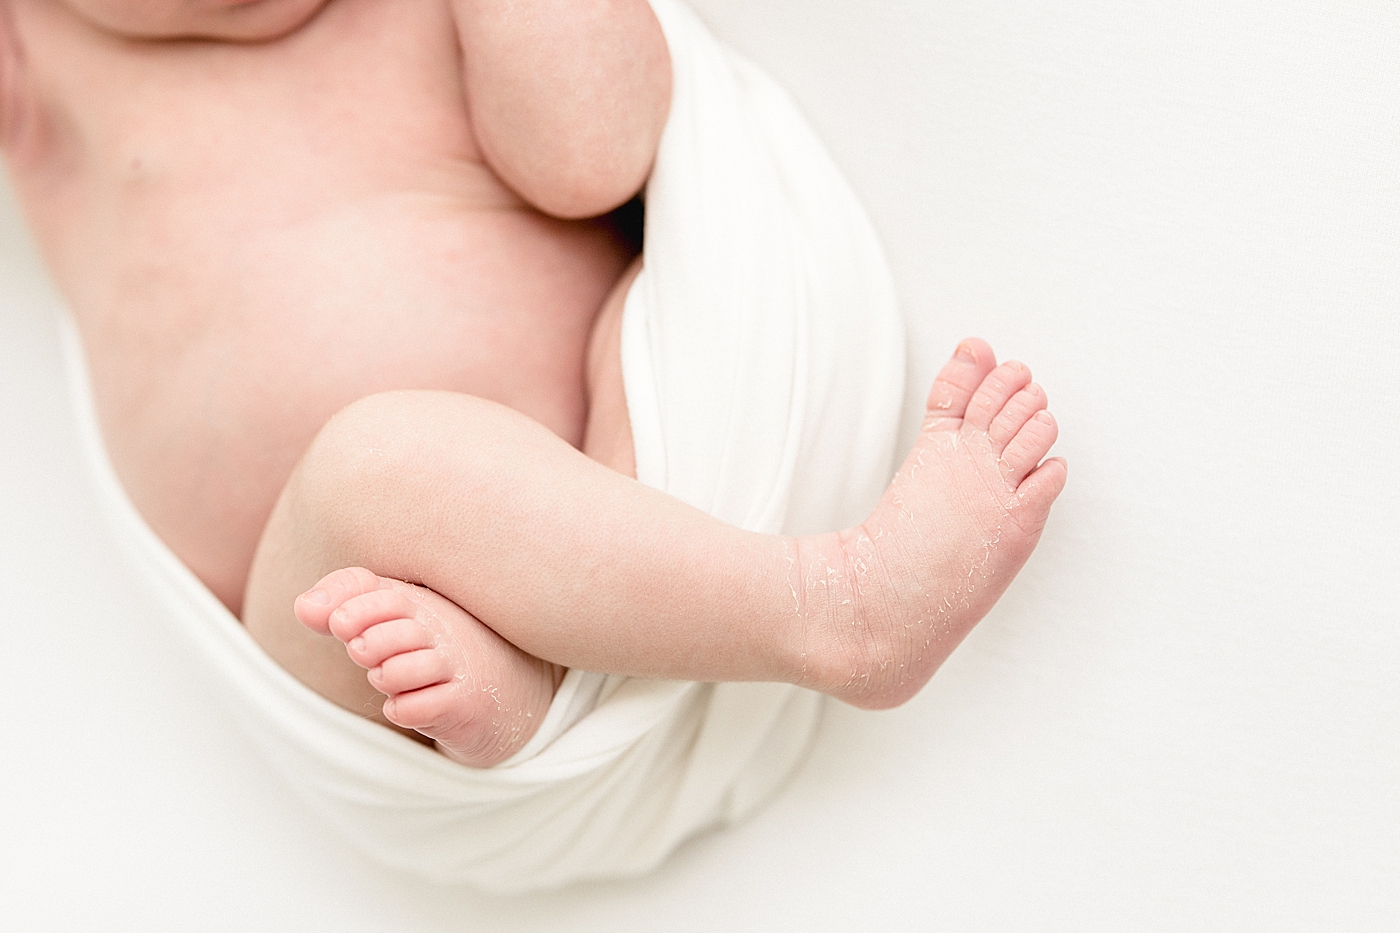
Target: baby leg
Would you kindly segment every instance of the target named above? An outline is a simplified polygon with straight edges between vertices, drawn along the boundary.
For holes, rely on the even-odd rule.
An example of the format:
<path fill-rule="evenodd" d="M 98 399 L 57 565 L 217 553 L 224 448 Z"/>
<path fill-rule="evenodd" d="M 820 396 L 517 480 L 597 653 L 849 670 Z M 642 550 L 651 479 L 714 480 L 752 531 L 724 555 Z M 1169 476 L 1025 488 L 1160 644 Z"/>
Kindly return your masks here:
<path fill-rule="evenodd" d="M 323 533 L 326 526 L 360 514 L 363 506 L 352 499 L 323 500 L 336 514 L 306 508 L 305 487 L 316 483 L 300 469 L 280 501 L 261 543 L 245 599 L 244 624 L 269 653 L 306 684 L 346 708 L 432 740 L 444 754 L 469 765 L 486 766 L 505 760 L 527 742 L 539 725 L 565 670 L 521 651 L 467 611 L 427 587 L 377 575 L 359 567 L 326 572 L 353 562 L 383 567 L 364 552 L 347 553 Z M 586 455 L 628 476 L 634 472 L 630 430 L 622 388 L 619 347 L 620 321 L 624 298 L 641 265 L 638 259 L 617 284 L 596 321 L 588 359 L 589 418 L 583 443 Z M 433 509 L 432 495 L 418 502 L 405 484 L 397 507 L 412 511 Z M 415 477 L 421 480 L 433 470 L 431 457 L 414 462 Z M 424 584 L 433 578 L 432 565 L 426 563 L 410 578 Z M 374 542 L 380 557 L 395 548 L 392 534 Z M 439 479 L 446 485 L 459 478 L 444 472 Z M 320 578 L 314 592 L 302 593 Z M 460 432 L 455 423 L 444 430 Z M 390 563 L 404 568 L 396 556 Z"/>
<path fill-rule="evenodd" d="M 251 635 L 270 655 L 305 684 L 350 711 L 435 742 L 443 754 L 469 765 L 485 767 L 507 759 L 528 741 L 547 710 L 564 670 L 517 649 L 468 613 L 426 587 L 378 577 L 366 571 L 339 571 L 316 599 L 296 598 L 328 573 L 349 563 L 370 563 L 364 553 L 341 554 L 319 530 L 337 517 L 298 509 L 294 477 L 264 533 L 246 592 L 243 619 Z M 385 539 L 379 546 L 392 549 L 393 542 Z M 430 502 L 405 506 L 431 508 Z M 351 511 L 354 502 L 337 503 Z"/>
<path fill-rule="evenodd" d="M 1066 476 L 1063 461 L 1044 458 L 1057 434 L 1043 395 L 1020 364 L 995 365 L 987 345 L 968 340 L 944 369 L 930 395 L 927 419 L 918 441 L 873 514 L 856 529 L 802 538 L 760 535 L 735 528 L 589 460 L 536 424 L 499 405 L 451 393 L 392 393 L 366 399 L 335 418 L 309 451 L 278 507 L 277 516 L 299 516 L 312 553 L 329 556 L 330 566 L 367 566 L 384 577 L 426 585 L 537 659 L 608 673 L 690 680 L 777 680 L 801 683 L 865 708 L 897 705 L 913 695 L 999 597 L 1031 552 Z"/>

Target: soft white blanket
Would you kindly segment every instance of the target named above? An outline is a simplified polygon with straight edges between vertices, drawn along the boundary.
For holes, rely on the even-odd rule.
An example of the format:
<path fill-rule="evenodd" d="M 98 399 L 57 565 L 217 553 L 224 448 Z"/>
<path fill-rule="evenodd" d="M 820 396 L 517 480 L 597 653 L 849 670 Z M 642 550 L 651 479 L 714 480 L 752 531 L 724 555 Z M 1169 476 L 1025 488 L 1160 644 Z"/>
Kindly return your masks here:
<path fill-rule="evenodd" d="M 623 369 L 640 479 L 739 526 L 766 532 L 800 533 L 849 526 L 866 516 L 891 473 L 904 378 L 904 337 L 885 263 L 867 219 L 824 151 L 783 93 L 769 79 L 714 40 L 690 11 L 672 0 L 653 0 L 674 63 L 674 99 L 646 196 L 645 267 L 628 297 L 623 326 Z M 675 683 L 571 671 L 536 737 L 512 760 L 489 770 L 471 770 L 325 701 L 283 671 L 153 533 L 130 504 L 105 458 L 76 338 L 69 327 L 70 373 L 96 482 L 126 551 L 166 606 L 170 624 L 223 698 L 293 787 L 345 837 L 385 863 L 430 878 L 503 891 L 537 890 L 583 879 L 643 873 L 695 832 L 741 818 L 765 801 L 799 765 L 817 724 L 821 697 L 786 685 Z"/>

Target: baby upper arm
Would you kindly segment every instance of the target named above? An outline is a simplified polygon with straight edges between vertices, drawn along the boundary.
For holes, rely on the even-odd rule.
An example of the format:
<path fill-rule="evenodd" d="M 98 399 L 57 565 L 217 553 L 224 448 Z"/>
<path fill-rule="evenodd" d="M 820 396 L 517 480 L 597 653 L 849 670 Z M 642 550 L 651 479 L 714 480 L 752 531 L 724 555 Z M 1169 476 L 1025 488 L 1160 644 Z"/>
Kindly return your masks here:
<path fill-rule="evenodd" d="M 596 216 L 625 203 L 639 190 L 648 175 L 670 104 L 670 58 L 660 26 L 646 0 L 512 0 L 452 0 L 463 56 L 464 81 L 472 125 L 483 154 L 495 172 L 521 196 L 545 212 L 568 218 Z"/>

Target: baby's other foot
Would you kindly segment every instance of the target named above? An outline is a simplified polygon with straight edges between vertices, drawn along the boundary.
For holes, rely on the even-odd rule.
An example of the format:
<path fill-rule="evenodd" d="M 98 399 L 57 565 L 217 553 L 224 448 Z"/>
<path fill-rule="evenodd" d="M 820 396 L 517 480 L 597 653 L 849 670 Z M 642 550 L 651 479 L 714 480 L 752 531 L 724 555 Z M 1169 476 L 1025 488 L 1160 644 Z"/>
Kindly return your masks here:
<path fill-rule="evenodd" d="M 444 755 L 474 767 L 486 767 L 504 761 L 524 746 L 539 727 L 562 677 L 563 669 L 526 654 L 456 604 L 429 589 L 378 576 L 360 567 L 332 572 L 295 602 L 296 617 L 313 630 L 342 640 L 352 661 L 366 670 L 369 683 L 386 696 L 382 714 L 391 722 L 430 737 Z"/>
<path fill-rule="evenodd" d="M 801 551 L 806 617 L 818 624 L 808 631 L 802 681 L 858 706 L 878 709 L 898 705 L 914 695 L 997 600 L 1031 554 L 1067 475 L 1063 459 L 1044 459 L 1057 436 L 1057 424 L 1048 411 L 1046 395 L 1022 363 L 996 364 L 990 347 L 980 340 L 964 341 L 933 384 L 920 437 L 871 517 L 861 527 L 817 541 Z"/>

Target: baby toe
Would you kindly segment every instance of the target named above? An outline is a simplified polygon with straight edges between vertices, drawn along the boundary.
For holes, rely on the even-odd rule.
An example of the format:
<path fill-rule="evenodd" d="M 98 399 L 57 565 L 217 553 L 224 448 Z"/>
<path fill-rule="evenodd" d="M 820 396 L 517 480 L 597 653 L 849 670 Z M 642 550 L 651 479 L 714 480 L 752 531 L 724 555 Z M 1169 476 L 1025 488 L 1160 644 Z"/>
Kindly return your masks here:
<path fill-rule="evenodd" d="M 370 670 L 368 676 L 370 684 L 380 691 L 390 695 L 416 690 L 451 680 L 452 672 L 446 660 L 441 653 L 434 649 L 420 649 L 390 656 L 380 665 Z"/>
<path fill-rule="evenodd" d="M 972 395 L 995 365 L 995 357 L 990 347 L 981 339 L 971 338 L 959 344 L 953 356 L 944 366 L 935 380 L 928 396 L 925 429 L 936 430 L 955 428 L 960 424 Z"/>
<path fill-rule="evenodd" d="M 449 683 L 440 683 L 389 697 L 383 707 L 384 716 L 399 727 L 417 730 L 431 737 L 434 733 L 443 731 L 454 724 L 458 705 L 458 692 L 454 685 Z"/>
<path fill-rule="evenodd" d="M 1047 514 L 1050 506 L 1064 488 L 1067 478 L 1067 463 L 1063 458 L 1055 457 L 1046 460 L 1023 480 L 1018 488 L 1018 496 L 1024 505 L 1037 507 Z"/>
<path fill-rule="evenodd" d="M 994 419 L 1002 410 L 1010 399 L 1031 382 L 1030 369 L 1020 362 L 1008 362 L 999 366 L 987 375 L 969 401 L 964 422 L 967 426 L 983 431 L 988 430 Z"/>
<path fill-rule="evenodd" d="M 328 622 L 330 633 L 342 641 L 347 642 L 361 635 L 370 627 L 393 619 L 414 617 L 416 606 L 400 591 L 392 589 L 381 589 L 359 595 L 346 601 L 330 615 Z"/>
<path fill-rule="evenodd" d="M 1058 426 L 1053 417 L 1048 411 L 1042 410 L 1033 415 L 1007 445 L 1001 456 L 1005 477 L 1013 485 L 1018 485 L 1041 461 L 1049 451 L 1058 435 Z"/>
<path fill-rule="evenodd" d="M 323 635 L 330 634 L 329 617 L 349 599 L 382 588 L 388 582 L 363 568 L 354 567 L 335 571 L 322 578 L 314 587 L 297 597 L 294 603 L 294 614 L 303 624 Z"/>
<path fill-rule="evenodd" d="M 347 650 L 352 660 L 361 667 L 368 669 L 376 667 L 393 655 L 434 647 L 435 642 L 432 633 L 413 618 L 395 618 L 369 627 L 361 634 L 350 639 L 347 643 Z"/>
<path fill-rule="evenodd" d="M 1048 401 L 1046 394 L 1038 385 L 1032 383 L 1015 394 L 994 418 L 988 430 L 996 451 L 999 455 L 1011 440 L 1034 415 L 1047 407 Z"/>

